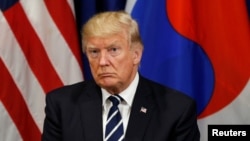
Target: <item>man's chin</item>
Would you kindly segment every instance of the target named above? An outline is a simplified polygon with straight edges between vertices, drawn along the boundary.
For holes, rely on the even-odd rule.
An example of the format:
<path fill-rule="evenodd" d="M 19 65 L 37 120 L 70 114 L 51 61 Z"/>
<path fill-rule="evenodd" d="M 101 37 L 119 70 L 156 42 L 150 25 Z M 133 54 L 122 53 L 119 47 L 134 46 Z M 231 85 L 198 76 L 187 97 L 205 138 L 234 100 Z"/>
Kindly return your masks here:
<path fill-rule="evenodd" d="M 114 87 L 116 83 L 113 78 L 104 78 L 106 79 L 101 79 L 99 82 L 99 84 L 103 87 Z"/>
<path fill-rule="evenodd" d="M 100 83 L 101 87 L 106 88 L 112 88 L 116 86 L 112 83 L 108 83 L 108 85 L 106 82 L 105 84 L 101 84 Z"/>

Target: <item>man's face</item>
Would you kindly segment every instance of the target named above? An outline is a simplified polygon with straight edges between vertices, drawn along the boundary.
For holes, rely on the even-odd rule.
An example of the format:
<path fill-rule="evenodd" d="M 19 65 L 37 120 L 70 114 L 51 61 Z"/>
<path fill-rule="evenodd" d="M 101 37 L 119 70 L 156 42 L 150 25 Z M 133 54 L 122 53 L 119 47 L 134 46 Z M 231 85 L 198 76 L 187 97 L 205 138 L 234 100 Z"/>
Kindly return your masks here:
<path fill-rule="evenodd" d="M 89 61 L 92 74 L 97 84 L 104 88 L 111 93 L 118 93 L 126 89 L 133 79 L 137 71 L 138 65 L 140 61 L 142 51 L 139 49 L 132 49 L 129 45 L 127 37 L 125 33 L 121 33 L 102 38 L 100 37 L 96 37 L 88 38 L 86 48 L 86 53 Z"/>

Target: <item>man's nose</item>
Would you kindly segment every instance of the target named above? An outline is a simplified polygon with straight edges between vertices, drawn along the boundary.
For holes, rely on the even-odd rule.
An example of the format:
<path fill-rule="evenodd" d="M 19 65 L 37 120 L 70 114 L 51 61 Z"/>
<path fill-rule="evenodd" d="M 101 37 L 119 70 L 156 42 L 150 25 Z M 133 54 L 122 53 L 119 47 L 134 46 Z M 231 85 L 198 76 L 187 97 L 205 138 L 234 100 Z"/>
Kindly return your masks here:
<path fill-rule="evenodd" d="M 99 64 L 102 65 L 107 65 L 108 63 L 108 56 L 107 52 L 101 52 L 100 57 Z"/>

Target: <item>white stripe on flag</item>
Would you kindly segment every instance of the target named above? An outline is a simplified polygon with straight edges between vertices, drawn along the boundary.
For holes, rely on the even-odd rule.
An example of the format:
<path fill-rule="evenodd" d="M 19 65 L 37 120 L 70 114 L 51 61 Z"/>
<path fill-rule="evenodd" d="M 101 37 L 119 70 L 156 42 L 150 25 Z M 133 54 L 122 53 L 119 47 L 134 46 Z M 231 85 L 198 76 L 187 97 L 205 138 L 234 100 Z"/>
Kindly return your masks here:
<path fill-rule="evenodd" d="M 41 132 L 42 130 L 42 126 L 44 118 L 44 108 L 45 104 L 44 100 L 45 98 L 45 94 L 37 80 L 32 71 L 27 63 L 26 59 L 23 54 L 12 32 L 7 23 L 2 20 L 1 25 L 0 27 L 4 34 L 4 36 L 0 36 L 0 41 L 6 41 L 4 42 L 0 42 L 0 54 L 1 58 L 8 69 L 11 75 L 17 86 L 21 92 L 22 95 L 32 116 L 37 124 Z"/>
<path fill-rule="evenodd" d="M 40 39 L 48 55 L 50 60 L 59 76 L 63 82 L 65 84 L 69 84 L 81 81 L 82 79 L 82 74 L 81 69 L 76 59 L 69 48 L 68 44 L 65 41 L 54 22 L 49 13 L 45 5 L 44 1 L 38 1 L 22 0 L 22 5 L 28 18 Z M 68 73 L 70 72 L 75 72 L 73 73 Z M 66 19 L 65 22 L 67 22 Z M 63 12 L 62 15 L 63 17 Z M 66 63 L 67 65 L 64 64 Z"/>
<path fill-rule="evenodd" d="M 0 114 L 1 112 L 0 121 L 0 141 L 22 141 L 21 137 L 15 125 L 11 119 L 8 113 L 5 108 L 1 102 L 0 100 Z"/>
<path fill-rule="evenodd" d="M 137 0 L 127 0 L 125 8 L 125 11 L 131 14 L 132 11 L 135 4 Z"/>

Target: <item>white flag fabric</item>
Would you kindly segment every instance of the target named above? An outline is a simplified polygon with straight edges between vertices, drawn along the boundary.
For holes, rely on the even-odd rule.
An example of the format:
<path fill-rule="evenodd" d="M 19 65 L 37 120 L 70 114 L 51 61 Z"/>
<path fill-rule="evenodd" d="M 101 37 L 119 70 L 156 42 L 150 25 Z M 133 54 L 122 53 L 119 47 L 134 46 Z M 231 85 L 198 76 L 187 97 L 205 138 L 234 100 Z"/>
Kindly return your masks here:
<path fill-rule="evenodd" d="M 198 123 L 201 134 L 201 141 L 207 141 L 208 137 L 208 125 L 218 124 L 241 125 L 245 125 L 250 123 L 249 100 L 250 102 L 250 58 L 248 54 L 250 53 L 250 36 L 249 13 L 250 9 L 248 0 L 241 0 L 226 2 L 222 0 L 159 0 L 155 1 L 145 0 L 127 0 L 126 11 L 130 13 L 138 21 L 145 49 L 140 68 L 141 73 L 149 78 L 182 91 L 195 99 L 197 103 Z"/>

